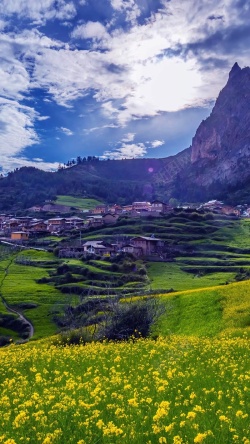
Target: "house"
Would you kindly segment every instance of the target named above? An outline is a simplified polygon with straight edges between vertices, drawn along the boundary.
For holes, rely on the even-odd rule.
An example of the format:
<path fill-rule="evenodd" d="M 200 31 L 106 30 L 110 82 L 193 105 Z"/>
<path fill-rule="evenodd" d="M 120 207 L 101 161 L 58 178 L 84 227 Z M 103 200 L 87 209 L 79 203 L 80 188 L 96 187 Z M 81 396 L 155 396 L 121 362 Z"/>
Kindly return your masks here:
<path fill-rule="evenodd" d="M 107 213 L 102 216 L 102 219 L 104 223 L 109 225 L 110 224 L 114 224 L 118 220 L 119 216 L 120 215 L 116 214 Z"/>
<path fill-rule="evenodd" d="M 121 214 L 122 210 L 122 207 L 119 205 L 115 204 L 113 205 L 109 205 L 108 208 L 108 213 L 117 214 Z"/>
<path fill-rule="evenodd" d="M 106 205 L 98 205 L 93 209 L 91 210 L 92 214 L 104 214 L 106 213 L 108 209 Z"/>
<path fill-rule="evenodd" d="M 122 212 L 125 213 L 130 213 L 131 212 L 133 208 L 132 209 L 132 205 L 126 205 L 122 207 Z"/>
<path fill-rule="evenodd" d="M 28 240 L 29 236 L 30 235 L 26 232 L 20 231 L 15 231 L 17 232 L 12 232 L 11 235 L 11 240 L 23 241 Z"/>
<path fill-rule="evenodd" d="M 66 220 L 65 218 L 61 218 L 58 217 L 54 218 L 48 219 L 48 230 L 51 232 L 56 232 L 60 231 L 64 229 L 66 224 Z"/>
<path fill-rule="evenodd" d="M 84 253 L 94 254 L 99 255 L 111 255 L 114 251 L 114 249 L 112 245 L 107 243 L 105 243 L 102 241 L 88 241 L 83 244 L 83 249 Z"/>
<path fill-rule="evenodd" d="M 65 219 L 66 227 L 71 228 L 82 228 L 84 225 L 84 220 L 82 218 L 74 216 L 71 217 Z"/>
<path fill-rule="evenodd" d="M 103 225 L 104 223 L 103 219 L 101 215 L 96 215 L 92 216 L 88 216 L 87 219 L 89 228 L 90 227 L 99 227 Z"/>
<path fill-rule="evenodd" d="M 163 202 L 158 200 L 154 200 L 151 204 L 151 212 L 161 213 L 165 213 L 170 212 L 173 208 L 169 205 Z"/>
<path fill-rule="evenodd" d="M 132 209 L 133 211 L 137 211 L 139 212 L 144 210 L 145 211 L 150 211 L 151 207 L 151 203 L 149 202 L 133 202 L 132 205 Z"/>
<path fill-rule="evenodd" d="M 139 257 L 143 255 L 143 251 L 141 247 L 137 247 L 137 246 L 130 244 L 126 244 L 128 245 L 124 245 L 121 249 L 122 252 L 127 253 L 133 254 L 134 256 Z"/>
<path fill-rule="evenodd" d="M 156 254 L 161 252 L 164 246 L 164 241 L 161 240 L 152 236 L 151 237 L 139 236 L 131 239 L 131 242 L 130 242 L 133 246 L 141 248 L 143 256 L 144 255 L 149 255 Z"/>
<path fill-rule="evenodd" d="M 19 228 L 20 224 L 19 220 L 15 219 L 16 218 L 12 218 L 8 220 L 4 223 L 4 228 L 7 229 L 9 229 L 11 231 L 16 231 L 17 228 Z"/>
<path fill-rule="evenodd" d="M 29 226 L 29 231 L 35 233 L 43 232 L 47 231 L 47 224 L 45 222 L 41 221 L 36 221 L 38 222 L 31 223 L 30 228 Z"/>

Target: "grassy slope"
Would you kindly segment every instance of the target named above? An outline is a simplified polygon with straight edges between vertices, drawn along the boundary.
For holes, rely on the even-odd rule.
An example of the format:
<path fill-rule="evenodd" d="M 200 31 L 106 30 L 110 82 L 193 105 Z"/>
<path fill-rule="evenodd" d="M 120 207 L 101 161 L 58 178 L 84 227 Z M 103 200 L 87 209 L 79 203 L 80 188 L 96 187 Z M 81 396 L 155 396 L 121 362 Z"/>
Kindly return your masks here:
<path fill-rule="evenodd" d="M 244 281 L 224 286 L 218 286 L 194 290 L 188 290 L 168 295 L 159 296 L 166 306 L 166 312 L 154 327 L 154 333 L 165 335 L 170 334 L 178 334 L 202 336 L 202 335 L 213 336 L 218 334 L 228 329 L 234 330 L 241 329 L 247 330 L 250 334 L 250 281 Z"/>
<path fill-rule="evenodd" d="M 197 265 L 197 274 L 187 273 L 183 271 L 178 263 L 158 263 L 154 262 L 149 264 L 148 268 L 148 272 L 151 282 L 151 287 L 153 290 L 162 289 L 171 289 L 178 291 L 189 289 L 195 289 L 213 286 L 216 285 L 224 284 L 228 279 L 232 279 L 235 275 L 235 273 L 225 273 L 221 272 L 215 273 L 210 273 L 203 276 L 199 276 L 199 265 Z"/>
<path fill-rule="evenodd" d="M 89 210 L 95 208 L 95 206 L 102 204 L 102 202 L 95 199 L 81 198 L 70 196 L 59 195 L 56 200 L 56 204 L 72 207 L 74 207 L 83 210 Z"/>
<path fill-rule="evenodd" d="M 37 307 L 27 310 L 22 310 L 26 317 L 33 323 L 35 331 L 34 339 L 56 333 L 56 327 L 52 320 L 52 316 L 51 312 L 56 306 L 59 310 L 61 304 L 65 303 L 66 297 L 60 292 L 52 286 L 47 284 L 37 284 L 36 280 L 48 275 L 48 269 L 44 269 L 44 266 L 34 266 L 18 264 L 14 262 L 9 266 L 8 271 L 3 283 L 1 291 L 8 304 L 17 306 L 23 302 L 29 302 L 37 304 Z M 19 258 L 35 261 L 42 261 L 49 265 L 49 261 L 54 261 L 55 257 L 51 253 L 30 251 L 20 253 Z M 6 260 L 1 262 L 1 276 L 3 271 L 9 264 L 11 258 L 6 258 Z M 3 311 L 1 306 L 0 310 Z"/>

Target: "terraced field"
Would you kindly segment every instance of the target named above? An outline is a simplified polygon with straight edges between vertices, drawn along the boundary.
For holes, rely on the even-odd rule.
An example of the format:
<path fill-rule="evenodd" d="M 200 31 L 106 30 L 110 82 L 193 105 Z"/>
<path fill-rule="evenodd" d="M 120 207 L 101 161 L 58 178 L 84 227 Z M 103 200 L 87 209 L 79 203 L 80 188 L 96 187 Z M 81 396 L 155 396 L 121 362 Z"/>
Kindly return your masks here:
<path fill-rule="evenodd" d="M 130 298 L 135 295 L 154 294 L 172 292 L 171 306 L 176 307 L 176 303 L 180 291 L 200 290 L 200 293 L 192 293 L 193 297 L 199 294 L 204 298 L 204 305 L 212 303 L 209 298 L 205 304 L 208 287 L 231 288 L 229 284 L 250 279 L 250 224 L 248 220 L 234 220 L 216 215 L 182 211 L 162 218 L 132 219 L 123 218 L 116 225 L 82 233 L 83 241 L 89 239 L 105 239 L 115 242 L 121 238 L 128 240 L 135 235 L 153 235 L 165 240 L 167 255 L 169 252 L 169 262 L 147 262 L 130 258 L 114 261 L 97 259 L 83 260 L 57 258 L 53 253 L 33 251 L 11 253 L 0 256 L 0 270 L 1 294 L 11 307 L 18 307 L 33 324 L 35 328 L 35 338 L 51 335 L 57 331 L 58 327 L 54 321 L 69 306 L 74 308 L 89 299 L 103 300 L 119 296 Z M 7 332 L 5 323 L 0 321 L 0 334 L 4 336 Z M 6 314 L 6 308 L 0 300 L 0 313 Z M 58 241 L 59 246 L 65 242 L 63 238 Z M 170 331 L 172 327 L 166 327 L 165 331 Z"/>

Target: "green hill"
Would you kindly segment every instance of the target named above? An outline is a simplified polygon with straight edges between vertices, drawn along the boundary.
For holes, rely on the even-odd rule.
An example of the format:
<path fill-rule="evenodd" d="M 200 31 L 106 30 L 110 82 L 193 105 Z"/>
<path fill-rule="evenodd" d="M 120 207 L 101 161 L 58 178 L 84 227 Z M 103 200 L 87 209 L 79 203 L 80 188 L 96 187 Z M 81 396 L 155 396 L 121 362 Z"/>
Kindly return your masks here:
<path fill-rule="evenodd" d="M 25 209 L 37 204 L 41 204 L 46 200 L 55 200 L 57 195 L 94 198 L 111 203 L 118 203 L 123 204 L 130 203 L 135 200 L 150 200 L 157 197 L 168 198 L 170 194 L 170 188 L 165 187 L 189 158 L 189 151 L 186 150 L 176 156 L 162 159 L 133 159 L 100 161 L 97 159 L 67 168 L 62 168 L 55 172 L 47 172 L 31 167 L 24 167 L 9 173 L 8 176 L 0 179 L 0 211 Z"/>

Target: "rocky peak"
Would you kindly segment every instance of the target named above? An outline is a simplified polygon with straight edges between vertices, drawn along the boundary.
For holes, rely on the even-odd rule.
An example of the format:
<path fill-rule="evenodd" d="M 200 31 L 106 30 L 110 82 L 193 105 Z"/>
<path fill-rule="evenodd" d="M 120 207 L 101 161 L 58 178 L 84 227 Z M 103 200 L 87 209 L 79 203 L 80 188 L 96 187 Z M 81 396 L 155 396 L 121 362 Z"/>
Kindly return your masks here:
<path fill-rule="evenodd" d="M 229 158 L 231 154 L 237 155 L 243 148 L 250 147 L 250 109 L 249 105 L 250 101 L 250 68 L 243 68 L 242 70 L 236 62 L 230 71 L 228 81 L 226 85 L 219 94 L 214 107 L 209 117 L 200 124 L 193 139 L 191 149 L 191 162 L 194 163 L 201 159 L 211 160 L 214 162 Z"/>
<path fill-rule="evenodd" d="M 229 79 L 230 79 L 237 74 L 241 72 L 241 68 L 239 66 L 237 62 L 236 61 L 232 68 L 229 74 Z"/>

